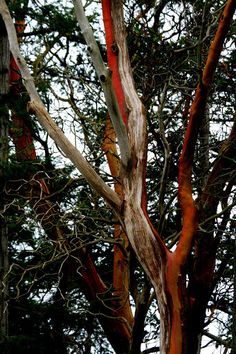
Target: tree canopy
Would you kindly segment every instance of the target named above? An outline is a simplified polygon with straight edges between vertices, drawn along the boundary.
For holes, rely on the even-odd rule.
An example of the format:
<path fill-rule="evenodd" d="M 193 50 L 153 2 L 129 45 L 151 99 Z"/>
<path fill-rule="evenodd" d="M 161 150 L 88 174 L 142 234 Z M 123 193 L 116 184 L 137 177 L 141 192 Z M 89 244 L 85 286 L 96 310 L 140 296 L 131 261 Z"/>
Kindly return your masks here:
<path fill-rule="evenodd" d="M 1 242 L 0 247 L 0 348 L 4 354 L 88 353 L 145 354 L 150 353 L 173 354 L 207 353 L 208 349 L 236 354 L 236 275 L 235 212 L 236 141 L 235 38 L 235 1 L 190 0 L 128 1 L 114 0 L 64 2 L 33 0 L 0 1 L 0 192 L 1 196 L 0 215 Z"/>

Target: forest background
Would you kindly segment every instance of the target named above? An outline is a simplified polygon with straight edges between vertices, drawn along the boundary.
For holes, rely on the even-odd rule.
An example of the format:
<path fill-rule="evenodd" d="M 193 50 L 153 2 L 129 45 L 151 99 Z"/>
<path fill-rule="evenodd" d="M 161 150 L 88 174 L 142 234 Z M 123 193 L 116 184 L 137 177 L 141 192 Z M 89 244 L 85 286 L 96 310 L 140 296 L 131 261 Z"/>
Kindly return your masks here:
<path fill-rule="evenodd" d="M 131 354 L 236 353 L 236 303 L 235 288 L 236 260 L 235 167 L 236 145 L 235 99 L 236 59 L 235 45 L 236 27 L 234 17 L 235 1 L 189 0 L 132 1 L 86 1 L 62 2 L 18 0 L 6 2 L 0 0 L 0 7 L 0 180 L 1 190 L 0 221 L 1 235 L 0 256 L 0 348 L 4 354 L 19 353 L 104 353 Z"/>

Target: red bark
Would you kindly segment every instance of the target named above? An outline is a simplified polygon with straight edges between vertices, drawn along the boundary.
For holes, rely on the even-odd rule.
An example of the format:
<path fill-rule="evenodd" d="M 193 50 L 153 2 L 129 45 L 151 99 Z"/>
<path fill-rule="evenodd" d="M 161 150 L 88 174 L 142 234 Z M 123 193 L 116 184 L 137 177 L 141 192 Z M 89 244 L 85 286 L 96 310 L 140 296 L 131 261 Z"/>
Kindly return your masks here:
<path fill-rule="evenodd" d="M 221 17 L 215 37 L 210 47 L 206 64 L 203 72 L 202 79 L 197 88 L 194 100 L 190 112 L 188 127 L 185 135 L 184 142 L 179 164 L 179 199 L 183 215 L 183 227 L 179 243 L 177 247 L 176 252 L 180 258 L 180 261 L 183 265 L 189 253 L 191 245 L 197 225 L 196 216 L 196 207 L 192 195 L 192 190 L 191 177 L 194 152 L 201 120 L 204 116 L 208 95 L 213 81 L 213 77 L 219 58 L 222 48 L 224 40 L 229 29 L 232 17 L 235 10 L 235 1 L 229 0 Z"/>
<path fill-rule="evenodd" d="M 129 242 L 126 234 L 120 225 L 118 223 L 114 225 L 114 237 L 117 243 L 114 247 L 113 275 L 114 296 L 119 297 L 120 306 L 122 306 L 123 310 L 126 314 L 126 317 L 131 329 L 133 324 L 133 317 L 130 304 L 129 297 Z M 105 135 L 103 144 L 102 148 L 106 155 L 108 162 L 110 171 L 114 179 L 115 185 L 115 190 L 121 199 L 123 199 L 123 188 L 121 182 L 120 174 L 121 168 L 116 147 L 116 135 L 111 123 L 109 116 L 107 116 L 105 131 Z"/>
<path fill-rule="evenodd" d="M 91 257 L 84 246 L 75 251 L 73 251 L 73 257 L 69 257 L 67 261 L 64 263 L 63 268 L 69 280 L 72 276 L 71 271 L 80 276 L 82 280 L 82 284 L 86 297 L 91 301 L 95 301 L 100 308 L 99 311 L 101 315 L 99 319 L 106 334 L 111 344 L 118 354 L 124 351 L 128 351 L 131 337 L 132 315 L 129 303 L 129 299 L 127 294 L 125 301 L 122 297 L 117 299 L 116 295 L 109 305 L 104 304 L 102 298 L 103 294 L 107 293 L 108 289 L 100 277 Z M 66 235 L 70 234 L 70 230 L 60 225 L 59 212 L 53 205 L 47 197 L 50 193 L 47 185 L 44 179 L 30 175 L 30 192 L 28 191 L 32 200 L 32 207 L 36 214 L 36 216 L 51 239 L 58 242 L 59 247 L 63 247 L 66 242 Z M 35 147 L 32 135 L 32 129 L 26 117 L 28 113 L 25 108 L 24 112 L 13 112 L 12 117 L 13 127 L 10 133 L 14 143 L 18 161 L 36 161 L 37 159 Z M 21 76 L 15 60 L 12 55 L 10 65 L 10 79 L 11 93 L 14 100 L 20 100 L 23 87 L 21 81 Z M 16 30 L 23 31 L 25 27 L 23 20 L 16 24 Z M 117 253 L 119 259 L 124 258 L 119 250 Z M 120 278 L 115 281 L 120 284 L 121 280 Z M 121 271 L 117 273 L 121 277 L 122 266 Z M 127 278 L 125 281 L 127 287 Z"/>
<path fill-rule="evenodd" d="M 212 279 L 213 275 L 215 254 L 215 248 L 212 243 L 211 258 L 208 251 L 204 254 L 210 258 L 201 257 L 201 263 L 195 263 L 199 268 L 197 272 L 201 279 L 201 294 L 197 288 L 193 286 L 191 287 L 190 298 L 186 299 L 186 284 L 183 288 L 183 274 L 192 246 L 198 225 L 196 205 L 192 195 L 192 184 L 191 180 L 193 159 L 198 133 L 205 110 L 208 96 L 213 80 L 213 76 L 217 66 L 225 37 L 229 29 L 236 5 L 235 0 L 229 0 L 226 5 L 222 15 L 213 41 L 210 47 L 206 64 L 191 107 L 188 125 L 184 140 L 183 148 L 179 163 L 179 201 L 181 206 L 183 218 L 183 223 L 182 230 L 179 242 L 175 251 L 172 255 L 168 257 L 167 274 L 166 279 L 168 292 L 170 296 L 172 304 L 171 325 L 171 336 L 169 354 L 188 353 L 192 353 L 197 351 L 198 337 L 203 325 L 202 318 L 205 311 L 210 289 L 207 283 Z M 189 311 L 195 318 L 186 317 L 184 307 L 187 303 L 190 306 Z M 188 327 L 194 322 L 198 322 L 199 326 L 191 331 Z M 186 332 L 194 343 L 194 347 L 189 345 L 189 341 L 186 337 Z M 199 302 L 199 296 L 205 299 Z M 207 263 L 211 269 L 205 268 Z M 199 282 L 195 282 L 195 286 L 200 284 Z M 200 316 L 202 321 L 197 321 Z M 199 306 L 195 306 L 197 300 Z M 203 248 L 206 249 L 206 243 Z M 194 305 L 196 309 L 193 311 Z M 196 308 L 199 312 L 197 314 Z"/>
<path fill-rule="evenodd" d="M 145 186 L 147 143 L 146 116 L 144 108 L 138 96 L 134 86 L 131 68 L 126 44 L 123 14 L 123 1 L 112 1 L 108 4 L 111 4 L 111 17 L 113 20 L 113 28 L 105 26 L 105 30 L 109 31 L 113 30 L 113 34 L 116 43 L 119 49 L 118 56 L 118 67 L 126 104 L 128 108 L 128 113 L 127 128 L 132 155 L 132 162 L 128 169 L 122 173 L 122 181 L 124 193 L 124 223 L 129 240 L 141 264 L 150 278 L 156 292 L 159 302 L 159 308 L 161 316 L 163 320 L 161 324 L 162 342 L 164 350 L 163 353 L 167 353 L 165 349 L 169 340 L 168 336 L 169 318 L 166 298 L 164 290 L 165 284 L 163 284 L 164 275 L 166 264 L 167 249 L 149 219 L 146 208 L 146 191 Z M 108 2 L 102 2 L 105 8 Z M 167 333 L 166 337 L 163 335 Z"/>
<path fill-rule="evenodd" d="M 112 72 L 112 81 L 121 114 L 126 125 L 133 157 L 131 166 L 122 173 L 122 189 L 121 193 L 124 198 L 123 214 L 119 216 L 124 222 L 127 234 L 141 264 L 151 280 L 157 295 L 161 317 L 162 336 L 161 341 L 161 350 L 163 354 L 197 353 L 198 336 L 202 328 L 205 311 L 210 289 L 209 284 L 212 280 L 215 256 L 215 247 L 210 252 L 210 258 L 205 246 L 209 244 L 204 233 L 197 237 L 196 232 L 198 226 L 197 209 L 192 193 L 192 169 L 195 147 L 202 118 L 204 114 L 209 92 L 224 40 L 228 31 L 231 19 L 235 10 L 236 0 L 228 0 L 220 20 L 216 34 L 209 51 L 207 61 L 190 110 L 189 120 L 179 164 L 179 198 L 183 219 L 183 224 L 180 239 L 176 249 L 173 253 L 169 252 L 151 223 L 147 214 L 145 178 L 146 168 L 146 118 L 144 110 L 135 90 L 133 83 L 131 70 L 126 48 L 122 10 L 123 2 L 119 0 L 102 0 L 109 66 Z M 88 288 L 89 296 L 93 297 L 104 291 L 105 287 L 96 271 L 90 257 L 84 259 L 86 269 L 81 268 L 81 274 Z M 209 183 L 215 182 L 225 161 L 219 157 L 220 162 L 216 162 L 201 199 L 209 206 L 216 208 L 218 198 L 212 200 L 207 194 L 212 191 Z M 192 268 L 189 281 L 190 285 L 186 290 L 186 269 L 194 240 L 196 243 L 196 255 L 198 259 Z M 130 329 L 124 325 L 120 327 L 117 321 L 118 331 L 126 343 L 127 349 L 130 339 Z M 108 335 L 118 352 L 122 352 L 122 348 L 114 337 L 114 327 Z M 119 172 L 113 158 L 110 160 L 111 172 L 118 176 Z M 115 307 L 118 303 L 114 301 L 114 308 L 109 313 L 126 317 L 126 311 L 116 312 Z M 199 215 L 205 214 L 204 208 L 199 204 L 200 208 Z M 110 325 L 112 321 L 108 318 L 106 324 Z M 230 154 L 235 153 L 235 148 L 230 150 Z M 189 337 L 194 342 L 191 348 Z M 116 281 L 120 283 L 120 274 Z M 87 256 L 86 252 L 79 257 Z M 198 285 L 200 285 L 201 292 L 199 292 Z M 232 136 L 235 138 L 235 129 Z M 121 254 L 117 258 L 121 260 Z M 204 269 L 207 263 L 208 269 Z M 194 329 L 189 328 L 192 324 Z"/>
<path fill-rule="evenodd" d="M 211 294 L 213 290 L 215 281 L 215 273 L 214 273 L 217 249 L 220 240 L 214 236 L 214 216 L 217 212 L 217 208 L 220 198 L 224 196 L 225 180 L 225 175 L 231 171 L 233 172 L 235 167 L 234 158 L 236 154 L 236 148 L 235 144 L 236 134 L 236 117 L 235 115 L 233 127 L 227 140 L 223 143 L 213 168 L 208 178 L 206 185 L 201 194 L 198 201 L 199 215 L 199 220 L 203 224 L 202 229 L 207 231 L 198 231 L 196 236 L 194 245 L 195 253 L 194 261 L 192 267 L 188 290 L 190 300 L 188 318 L 188 323 L 191 330 L 187 337 L 188 341 L 188 347 L 197 347 L 196 337 L 200 332 L 204 324 L 205 316 L 205 310 Z M 210 219 L 208 222 L 204 223 L 209 217 Z M 230 181 L 228 185 L 230 188 Z"/>
<path fill-rule="evenodd" d="M 124 123 L 127 125 L 128 116 L 127 113 L 127 109 L 125 101 L 125 98 L 123 90 L 119 71 L 118 58 L 119 48 L 116 42 L 115 35 L 114 37 L 113 23 L 111 13 L 111 0 L 102 0 L 103 19 L 104 23 L 106 40 L 108 64 L 110 69 L 112 73 L 112 83 L 114 91 L 116 95 L 117 100 L 121 115 Z"/>

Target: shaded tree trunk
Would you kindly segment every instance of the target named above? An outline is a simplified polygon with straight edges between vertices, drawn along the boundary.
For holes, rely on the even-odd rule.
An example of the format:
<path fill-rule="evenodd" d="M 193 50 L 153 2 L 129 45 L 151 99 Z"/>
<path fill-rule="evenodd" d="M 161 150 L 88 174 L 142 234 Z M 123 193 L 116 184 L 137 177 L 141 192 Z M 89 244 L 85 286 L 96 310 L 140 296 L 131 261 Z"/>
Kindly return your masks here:
<path fill-rule="evenodd" d="M 108 62 L 113 75 L 112 82 L 124 123 L 127 128 L 131 150 L 132 160 L 129 166 L 123 173 L 124 203 L 124 223 L 129 240 L 140 262 L 150 279 L 155 290 L 158 301 L 161 321 L 161 330 L 160 349 L 162 354 L 192 354 L 198 352 L 200 337 L 204 322 L 206 308 L 211 290 L 216 252 L 216 247 L 207 248 L 210 244 L 214 246 L 214 241 L 208 239 L 208 235 L 197 235 L 198 219 L 196 204 L 192 195 L 192 167 L 197 138 L 206 108 L 208 96 L 225 37 L 228 31 L 235 8 L 235 2 L 231 0 L 227 4 L 221 17 L 215 37 L 211 45 L 207 61 L 201 77 L 189 115 L 189 120 L 179 164 L 179 200 L 182 212 L 182 229 L 178 245 L 175 251 L 171 253 L 166 247 L 150 221 L 147 211 L 146 188 L 145 184 L 147 144 L 145 110 L 140 101 L 134 86 L 128 52 L 125 40 L 125 30 L 123 16 L 123 1 L 107 0 L 102 0 L 108 55 Z M 186 276 L 189 271 L 187 267 L 191 252 L 193 243 L 196 238 L 199 246 L 196 250 L 197 261 L 194 265 L 197 269 L 192 269 L 190 289 L 187 288 Z"/>
<path fill-rule="evenodd" d="M 2 206 L 4 202 L 4 193 L 3 191 L 5 182 L 8 157 L 8 124 L 9 116 L 6 104 L 6 98 L 9 91 L 9 70 L 10 54 L 8 38 L 4 23 L 0 15 L 0 186 L 1 190 L 0 193 Z M 0 342 L 7 338 L 8 334 L 8 316 L 7 301 L 8 287 L 6 274 L 7 274 L 9 266 L 8 257 L 8 229 L 7 220 L 1 214 L 0 219 Z"/>
<path fill-rule="evenodd" d="M 192 193 L 192 167 L 197 138 L 206 107 L 208 97 L 221 50 L 236 6 L 235 0 L 229 0 L 220 19 L 217 31 L 209 51 L 208 58 L 189 113 L 189 120 L 179 164 L 179 199 L 182 215 L 182 231 L 175 251 L 170 252 L 150 220 L 147 211 L 147 200 L 145 183 L 147 151 L 146 113 L 134 86 L 131 67 L 125 39 L 125 30 L 123 14 L 123 0 L 103 0 L 102 3 L 108 53 L 108 64 L 112 75 L 111 79 L 106 70 L 99 77 L 102 82 L 108 104 L 112 101 L 113 114 L 111 115 L 120 147 L 121 155 L 121 164 L 122 198 L 102 181 L 65 137 L 48 114 L 39 98 L 28 70 L 13 39 L 14 55 L 24 76 L 25 84 L 31 99 L 29 106 L 37 116 L 40 122 L 54 140 L 77 167 L 96 191 L 103 196 L 119 218 L 126 234 L 143 268 L 150 279 L 154 288 L 158 302 L 161 321 L 161 329 L 160 350 L 162 354 L 194 354 L 198 352 L 200 335 L 202 330 L 207 302 L 211 293 L 214 270 L 216 244 L 212 234 L 205 232 L 197 232 L 199 220 L 203 223 L 208 215 L 214 216 L 219 201 L 218 192 L 223 190 L 226 181 L 221 173 L 224 169 L 227 158 L 235 156 L 235 125 L 229 139 L 224 146 L 207 181 L 206 185 L 199 198 L 198 209 Z M 85 252 L 79 256 L 86 268 L 81 271 L 91 298 L 106 288 L 96 271 L 91 259 Z M 106 327 L 112 325 L 112 319 L 104 318 L 106 333 L 117 353 L 128 353 L 130 341 L 130 326 L 119 326 L 121 342 L 117 342 L 114 336 L 118 333 L 113 326 L 112 330 Z M 123 315 L 126 321 L 128 316 L 126 311 L 119 313 L 112 309 L 109 314 Z M 90 48 L 92 55 L 98 54 L 92 44 Z M 6 15 L 10 35 L 13 29 Z M 120 271 L 115 281 L 120 284 Z M 75 1 L 81 11 L 82 2 Z M 85 36 L 90 30 L 86 27 Z M 88 41 L 92 38 L 89 34 Z"/>
<path fill-rule="evenodd" d="M 128 292 L 128 283 L 129 279 L 127 258 L 117 245 L 115 248 L 114 257 L 114 285 L 116 290 L 111 296 L 115 297 L 107 304 L 103 302 L 102 295 L 107 293 L 108 289 L 98 273 L 91 256 L 87 251 L 86 246 L 77 248 L 63 265 L 63 278 L 65 287 L 69 285 L 71 279 L 76 277 L 77 282 L 82 283 L 82 288 L 88 301 L 96 303 L 96 313 L 100 314 L 98 318 L 102 326 L 107 337 L 117 354 L 124 354 L 128 353 L 130 344 L 133 318 L 130 306 Z M 42 176 L 33 175 L 31 170 L 24 177 L 28 179 L 28 188 L 22 192 L 29 198 L 31 206 L 35 213 L 36 219 L 40 222 L 46 233 L 51 240 L 56 241 L 59 249 L 67 246 L 67 236 L 72 233 L 68 228 L 62 225 L 60 219 L 60 211 L 47 197 L 51 194 L 47 185 Z M 10 134 L 15 146 L 16 157 L 19 162 L 32 161 L 33 163 L 37 161 L 37 157 L 33 137 L 32 126 L 30 123 L 30 117 L 25 106 L 19 108 L 17 105 L 22 89 L 22 80 L 18 65 L 13 56 L 11 56 L 10 63 L 10 73 L 11 95 L 17 104 L 11 103 L 12 117 L 12 127 Z M 20 32 L 24 30 L 24 21 L 16 21 L 15 28 Z M 127 248 L 127 238 L 119 226 L 117 227 L 115 237 L 119 238 L 122 231 L 122 236 L 126 241 Z"/>

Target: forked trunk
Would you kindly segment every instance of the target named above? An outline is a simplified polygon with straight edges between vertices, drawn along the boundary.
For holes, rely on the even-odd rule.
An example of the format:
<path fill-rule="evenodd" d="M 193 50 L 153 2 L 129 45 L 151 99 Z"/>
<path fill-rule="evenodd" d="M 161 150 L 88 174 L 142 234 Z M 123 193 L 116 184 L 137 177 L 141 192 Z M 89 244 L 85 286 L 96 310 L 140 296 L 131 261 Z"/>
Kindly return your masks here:
<path fill-rule="evenodd" d="M 214 254 L 212 258 L 210 267 L 205 266 L 209 259 L 206 254 L 198 253 L 203 242 L 196 232 L 198 226 L 197 211 L 192 191 L 192 165 L 199 130 L 205 111 L 208 96 L 224 40 L 227 34 L 236 5 L 235 0 L 228 0 L 214 39 L 210 48 L 208 58 L 190 111 L 189 120 L 179 164 L 179 201 L 182 213 L 182 228 L 180 237 L 175 251 L 171 253 L 156 231 L 148 217 L 147 208 L 145 179 L 147 151 L 147 136 L 145 111 L 134 86 L 126 42 L 122 0 L 102 0 L 107 47 L 109 71 L 105 67 L 94 43 L 91 39 L 91 33 L 86 21 L 82 23 L 84 29 L 83 34 L 92 44 L 89 48 L 98 72 L 118 141 L 121 155 L 121 175 L 122 193 L 113 190 L 104 182 L 64 135 L 49 115 L 39 98 L 26 64 L 20 54 L 15 36 L 15 30 L 11 22 L 5 2 L 0 0 L 0 9 L 7 25 L 12 52 L 20 69 L 31 100 L 29 107 L 52 138 L 77 167 L 94 189 L 108 202 L 120 219 L 130 242 L 141 264 L 152 283 L 158 300 L 161 325 L 160 354 L 194 354 L 198 352 L 200 336 L 203 325 L 206 305 L 210 291 L 209 281 L 212 276 L 214 267 Z M 120 333 L 126 339 L 123 345 L 113 345 L 118 354 L 127 353 L 130 340 L 130 328 L 124 320 L 132 316 L 125 310 L 119 317 L 123 320 Z M 97 293 L 102 293 L 104 287 L 96 272 L 83 274 L 88 285 L 92 284 L 91 289 L 96 297 Z M 223 150 L 207 183 L 209 188 L 220 174 L 223 153 L 227 157 L 227 151 Z M 189 271 L 188 288 L 186 278 L 188 261 L 193 249 L 192 244 L 197 241 L 200 243 L 194 249 L 196 259 Z M 114 282 L 118 290 L 122 290 L 122 271 L 126 266 L 122 259 L 122 267 L 115 273 Z M 115 341 L 114 334 L 118 332 L 110 325 L 112 321 L 107 320 L 106 324 L 111 332 L 110 342 Z M 74 1 L 78 16 L 81 20 L 82 1 Z M 207 206 L 215 204 L 206 199 Z M 122 255 L 113 262 L 117 265 Z M 209 278 L 204 277 L 210 270 Z M 94 274 L 93 280 L 87 276 Z M 127 274 L 124 282 L 128 284 Z M 88 270 L 94 270 L 92 266 Z"/>

